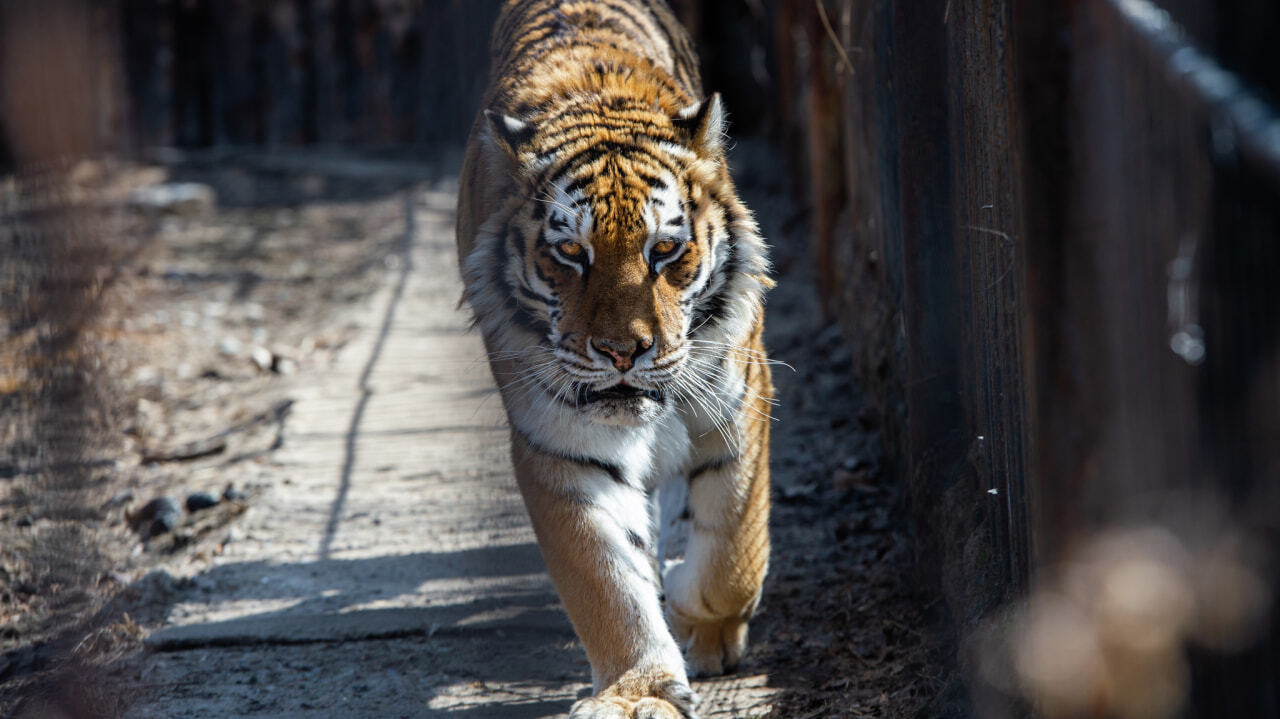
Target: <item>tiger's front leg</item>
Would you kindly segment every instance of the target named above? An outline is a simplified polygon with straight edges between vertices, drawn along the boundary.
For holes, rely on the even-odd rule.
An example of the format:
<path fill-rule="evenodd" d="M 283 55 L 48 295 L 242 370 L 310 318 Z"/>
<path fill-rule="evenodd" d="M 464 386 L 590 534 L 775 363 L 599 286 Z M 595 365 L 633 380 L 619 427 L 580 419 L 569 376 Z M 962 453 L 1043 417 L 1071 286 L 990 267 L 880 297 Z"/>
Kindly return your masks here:
<path fill-rule="evenodd" d="M 738 362 L 743 373 L 740 405 L 725 419 L 731 422 L 732 431 L 694 431 L 693 454 L 688 474 L 690 533 L 684 561 L 669 568 L 664 579 L 667 618 L 676 637 L 685 644 L 688 667 L 693 676 L 714 676 L 733 671 L 746 651 L 749 620 L 757 608 L 769 561 L 769 409 L 773 388 L 765 361 Z M 764 358 L 758 330 L 749 356 Z"/>
<path fill-rule="evenodd" d="M 513 432 L 512 450 L 517 479 L 548 570 L 591 664 L 595 696 L 574 703 L 569 719 L 695 719 L 696 697 L 690 688 L 680 651 L 666 625 L 659 596 L 659 579 L 650 541 L 649 505 L 644 489 L 630 484 L 607 467 L 592 466 L 534 446 L 518 432 Z"/>

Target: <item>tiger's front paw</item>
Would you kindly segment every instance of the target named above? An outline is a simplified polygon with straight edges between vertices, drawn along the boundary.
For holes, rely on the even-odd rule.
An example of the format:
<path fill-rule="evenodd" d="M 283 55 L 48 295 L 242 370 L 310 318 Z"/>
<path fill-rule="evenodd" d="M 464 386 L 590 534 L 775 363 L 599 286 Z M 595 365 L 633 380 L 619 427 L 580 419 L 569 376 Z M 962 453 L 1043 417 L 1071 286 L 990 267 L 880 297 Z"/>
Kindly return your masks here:
<path fill-rule="evenodd" d="M 596 696 L 580 700 L 573 705 L 568 719 L 697 719 L 696 710 L 697 697 L 687 683 L 664 673 L 638 671 L 630 672 Z"/>
<path fill-rule="evenodd" d="M 685 647 L 686 661 L 691 677 L 717 676 L 735 671 L 746 650 L 748 634 L 748 620 L 738 617 L 710 620 L 699 620 L 686 617 L 668 604 L 667 615 L 674 637 Z"/>

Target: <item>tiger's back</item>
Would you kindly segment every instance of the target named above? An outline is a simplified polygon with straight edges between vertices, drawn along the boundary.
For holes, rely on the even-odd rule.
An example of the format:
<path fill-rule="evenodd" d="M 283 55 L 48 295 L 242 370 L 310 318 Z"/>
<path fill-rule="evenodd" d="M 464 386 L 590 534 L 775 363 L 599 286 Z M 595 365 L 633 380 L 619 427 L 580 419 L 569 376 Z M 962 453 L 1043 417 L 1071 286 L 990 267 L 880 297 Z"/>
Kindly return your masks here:
<path fill-rule="evenodd" d="M 549 571 L 591 663 L 596 695 L 575 704 L 570 717 L 694 717 L 696 705 L 677 638 L 694 673 L 709 675 L 733 669 L 745 651 L 748 620 L 757 606 L 768 560 L 768 411 L 773 389 L 762 342 L 763 292 L 769 287 L 767 251 L 750 213 L 736 195 L 724 154 L 724 115 L 717 95 L 704 99 L 691 42 L 665 3 L 655 0 L 511 0 L 493 29 L 491 82 L 468 144 L 460 186 L 457 240 L 467 302 L 482 333 L 512 429 L 513 466 Z M 684 561 L 660 573 L 650 498 L 657 486 L 687 482 L 690 537 Z"/>

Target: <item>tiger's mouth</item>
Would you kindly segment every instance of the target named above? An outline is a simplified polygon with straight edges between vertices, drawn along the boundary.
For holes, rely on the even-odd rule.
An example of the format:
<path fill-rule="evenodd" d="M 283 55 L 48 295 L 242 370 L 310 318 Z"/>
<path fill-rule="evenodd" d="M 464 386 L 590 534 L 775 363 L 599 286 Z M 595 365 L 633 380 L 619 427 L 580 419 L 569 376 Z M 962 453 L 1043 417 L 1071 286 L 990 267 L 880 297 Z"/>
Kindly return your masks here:
<path fill-rule="evenodd" d="M 596 389 L 586 386 L 578 387 L 578 404 L 590 404 L 608 401 L 622 401 L 646 398 L 658 403 L 662 403 L 666 396 L 658 389 L 646 389 L 629 385 L 623 382 L 603 389 Z"/>

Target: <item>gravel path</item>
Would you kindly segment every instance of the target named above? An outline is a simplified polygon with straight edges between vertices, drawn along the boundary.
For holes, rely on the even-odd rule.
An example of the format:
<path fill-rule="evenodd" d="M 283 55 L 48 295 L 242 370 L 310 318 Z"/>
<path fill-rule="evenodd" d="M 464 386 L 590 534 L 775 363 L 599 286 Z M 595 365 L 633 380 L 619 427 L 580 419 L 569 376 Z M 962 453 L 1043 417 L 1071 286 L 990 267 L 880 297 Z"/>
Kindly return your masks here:
<path fill-rule="evenodd" d="M 406 193 L 403 237 L 388 282 L 352 313 L 353 335 L 329 366 L 297 374 L 289 393 L 294 402 L 283 430 L 283 445 L 262 466 L 265 487 L 210 561 L 179 574 L 162 625 L 145 638 L 150 651 L 138 676 L 147 693 L 128 713 L 138 717 L 316 716 L 421 717 L 546 717 L 563 715 L 574 699 L 588 689 L 589 668 L 548 580 L 510 472 L 504 417 L 476 334 L 468 331 L 465 314 L 455 308 L 461 290 L 454 257 L 453 192 L 438 185 Z M 754 659 L 737 676 L 697 684 L 708 717 L 746 717 L 766 714 L 773 691 Z"/>

